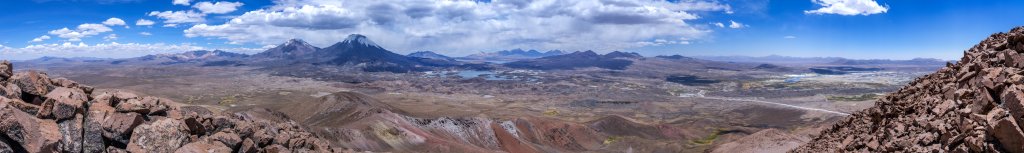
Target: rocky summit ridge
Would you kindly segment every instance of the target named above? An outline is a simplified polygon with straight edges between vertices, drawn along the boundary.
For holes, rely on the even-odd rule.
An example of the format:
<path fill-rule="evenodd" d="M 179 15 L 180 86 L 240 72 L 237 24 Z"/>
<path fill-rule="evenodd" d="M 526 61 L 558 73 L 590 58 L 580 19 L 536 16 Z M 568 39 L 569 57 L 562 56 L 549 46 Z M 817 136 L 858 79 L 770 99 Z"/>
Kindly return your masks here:
<path fill-rule="evenodd" d="M 901 89 L 878 100 L 873 107 L 856 113 L 825 130 L 816 138 L 791 152 L 1024 152 L 1024 106 L 1024 27 L 1017 27 L 1006 33 L 997 33 L 966 51 L 962 59 L 955 64 L 950 63 L 936 72 L 919 78 Z"/>
<path fill-rule="evenodd" d="M 50 78 L 44 72 L 30 71 L 14 73 L 11 63 L 3 60 L 0 64 L 0 153 L 23 152 L 85 152 L 89 153 L 104 152 L 211 152 L 224 153 L 239 152 L 244 153 L 267 152 L 341 152 L 333 148 L 328 141 L 318 138 L 295 122 L 290 120 L 281 120 L 284 115 L 263 110 L 234 113 L 218 113 L 200 106 L 191 106 L 177 103 L 164 98 L 145 96 L 123 91 L 95 92 L 94 88 L 63 78 Z"/>

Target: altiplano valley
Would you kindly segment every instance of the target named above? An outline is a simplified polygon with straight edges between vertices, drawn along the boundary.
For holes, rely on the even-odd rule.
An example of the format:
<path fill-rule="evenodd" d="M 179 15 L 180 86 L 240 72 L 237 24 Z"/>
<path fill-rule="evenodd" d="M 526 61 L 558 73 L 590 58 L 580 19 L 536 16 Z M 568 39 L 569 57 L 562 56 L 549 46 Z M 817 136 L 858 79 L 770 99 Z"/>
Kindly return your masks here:
<path fill-rule="evenodd" d="M 828 153 L 839 152 L 1024 153 L 1024 21 L 1024 1 L 770 0 L 206 0 L 31 0 L 0 2 L 0 82 L 0 153 L 360 153 L 383 152 L 412 153 Z"/>
<path fill-rule="evenodd" d="M 195 51 L 177 54 L 163 54 L 124 59 L 88 59 L 47 57 L 13 63 L 21 70 L 42 71 L 53 77 L 63 77 L 96 87 L 98 92 L 128 91 L 144 95 L 162 97 L 185 104 L 203 106 L 216 112 L 243 112 L 264 107 L 282 113 L 322 135 L 334 145 L 357 151 L 410 151 L 423 149 L 440 152 L 509 151 L 504 141 L 515 141 L 524 149 L 541 152 L 618 152 L 630 150 L 641 152 L 698 152 L 709 151 L 765 130 L 781 133 L 790 143 L 799 144 L 808 140 L 823 127 L 854 112 L 872 106 L 875 99 L 946 63 L 938 60 L 884 61 L 853 60 L 838 58 L 831 62 L 783 63 L 749 63 L 707 60 L 682 56 L 646 57 L 627 52 L 614 52 L 602 55 L 589 51 L 562 53 L 551 51 L 552 56 L 527 58 L 542 52 L 515 50 L 486 56 L 528 57 L 514 62 L 466 62 L 435 53 L 423 52 L 409 56 L 392 53 L 363 35 L 353 35 L 333 45 L 321 48 L 295 38 L 259 54 L 248 55 L 219 51 Z M 373 133 L 397 129 L 396 137 Z M 504 130 L 515 137 L 503 138 L 493 130 Z M 520 131 L 515 128 L 527 128 L 535 131 Z M 491 129 L 499 124 L 504 129 Z"/>

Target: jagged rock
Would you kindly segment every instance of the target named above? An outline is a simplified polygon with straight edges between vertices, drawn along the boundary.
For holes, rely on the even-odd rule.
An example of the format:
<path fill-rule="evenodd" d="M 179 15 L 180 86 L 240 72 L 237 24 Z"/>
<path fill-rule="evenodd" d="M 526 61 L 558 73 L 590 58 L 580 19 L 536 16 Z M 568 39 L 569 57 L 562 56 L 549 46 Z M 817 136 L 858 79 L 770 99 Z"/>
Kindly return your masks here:
<path fill-rule="evenodd" d="M 221 143 L 217 142 L 197 141 L 199 142 L 193 142 L 185 145 L 175 151 L 175 153 L 232 153 L 232 149 L 228 147 Z"/>
<path fill-rule="evenodd" d="M 133 112 L 145 115 L 162 113 L 168 110 L 169 106 L 160 103 L 162 99 L 154 97 L 142 97 L 144 98 L 130 99 L 124 102 L 118 103 L 115 108 L 119 112 Z"/>
<path fill-rule="evenodd" d="M 82 152 L 84 139 L 83 138 L 83 121 L 84 117 L 80 114 L 73 116 L 73 118 L 59 121 L 58 126 L 60 131 L 61 137 L 59 145 L 58 143 L 58 148 L 60 148 L 60 152 Z"/>
<path fill-rule="evenodd" d="M 0 87 L 0 96 L 6 97 L 12 99 L 21 99 L 21 95 L 22 93 L 20 87 L 15 84 L 12 84 L 8 83 L 7 85 L 1 84 L 0 85 L 1 89 Z"/>
<path fill-rule="evenodd" d="M 15 153 L 14 147 L 9 144 L 14 144 L 13 142 L 3 137 L 0 137 L 0 153 Z"/>
<path fill-rule="evenodd" d="M 334 152 L 325 140 L 317 138 L 298 126 L 284 115 L 272 113 L 268 116 L 252 116 L 248 114 L 219 114 L 199 106 L 182 106 L 170 100 L 154 97 L 140 97 L 133 93 L 121 91 L 108 92 L 92 95 L 93 88 L 65 78 L 48 78 L 45 73 L 31 71 L 14 74 L 4 72 L 9 66 L 5 60 L 0 65 L 0 78 L 5 79 L 0 84 L 0 153 L 15 152 L 78 152 L 93 153 L 106 152 L 110 153 L 129 152 L 237 152 L 249 153 L 263 152 L 264 148 L 274 151 L 288 152 L 294 150 L 301 152 Z"/>
<path fill-rule="evenodd" d="M 83 124 L 83 135 L 84 139 L 82 143 L 83 147 L 83 152 L 92 153 L 103 152 L 106 148 L 103 140 L 105 131 L 103 126 L 105 119 L 109 112 L 113 110 L 106 105 L 106 109 L 103 109 L 99 106 L 94 106 L 86 113 L 86 117 Z M 125 142 L 121 142 L 122 144 Z"/>
<path fill-rule="evenodd" d="M 238 148 L 240 144 L 241 145 L 242 141 L 240 137 L 236 134 L 227 132 L 219 132 L 210 136 L 210 139 L 218 141 L 231 148 Z"/>
<path fill-rule="evenodd" d="M 263 148 L 264 152 L 269 153 L 288 153 L 292 152 L 292 151 L 281 145 L 277 144 L 274 144 Z"/>
<path fill-rule="evenodd" d="M 51 115 L 57 120 L 61 120 L 70 118 L 75 117 L 76 114 L 80 114 L 83 110 L 84 104 L 88 99 L 87 95 L 82 91 L 80 90 L 62 87 L 58 87 L 46 95 L 46 101 L 44 102 L 44 106 L 51 106 L 51 110 L 41 110 L 42 114 L 46 114 L 47 117 Z"/>
<path fill-rule="evenodd" d="M 0 61 L 0 84 L 4 84 L 13 74 L 13 68 L 12 64 L 8 61 L 4 60 L 5 61 Z"/>
<path fill-rule="evenodd" d="M 173 152 L 190 141 L 190 136 L 189 132 L 182 121 L 166 118 L 138 126 L 133 132 L 129 143 L 126 149 L 130 152 Z"/>
<path fill-rule="evenodd" d="M 34 71 L 28 71 L 26 72 L 22 72 L 15 74 L 11 77 L 12 82 L 18 86 L 22 92 L 37 96 L 43 96 L 47 94 L 50 90 L 52 88 L 52 84 L 45 73 Z M 38 102 L 34 101 L 28 101 L 31 103 L 37 104 L 42 102 L 41 98 Z"/>
<path fill-rule="evenodd" d="M 103 122 L 102 121 L 103 133 L 103 137 L 125 144 L 127 144 L 131 136 L 133 130 L 138 126 L 144 122 L 144 121 L 141 115 L 133 113 L 120 113 L 110 112 L 107 113 Z"/>
<path fill-rule="evenodd" d="M 10 99 L 2 97 L 0 97 L 0 103 L 4 103 L 10 106 L 18 109 L 29 114 L 34 114 L 38 113 L 40 109 L 39 106 L 34 105 L 30 104 L 24 102 L 19 99 Z"/>
<path fill-rule="evenodd" d="M 129 152 L 123 149 L 119 148 L 118 148 L 111 146 L 106 149 L 106 152 L 109 153 L 127 153 Z"/>
<path fill-rule="evenodd" d="M 876 101 L 875 106 L 856 113 L 825 130 L 816 138 L 791 152 L 1024 152 L 1024 133 L 1021 129 L 1024 118 L 1024 92 L 1021 85 L 1024 75 L 1020 73 L 1024 67 L 1024 57 L 1017 51 L 1024 51 L 1024 27 L 1017 27 L 1006 33 L 994 34 L 964 53 L 964 57 L 955 64 L 950 64 L 934 73 L 920 77 L 898 91 Z"/>
<path fill-rule="evenodd" d="M 56 123 L 51 120 L 43 120 L 37 119 L 31 115 L 13 108 L 8 107 L 0 108 L 0 130 L 4 133 L 6 137 L 17 143 L 23 149 L 28 152 L 53 152 L 58 151 L 57 145 L 61 137 Z"/>
<path fill-rule="evenodd" d="M 238 150 L 239 153 L 255 153 L 259 152 L 259 150 L 257 144 L 252 140 L 247 138 L 245 139 L 244 139 L 239 149 Z"/>

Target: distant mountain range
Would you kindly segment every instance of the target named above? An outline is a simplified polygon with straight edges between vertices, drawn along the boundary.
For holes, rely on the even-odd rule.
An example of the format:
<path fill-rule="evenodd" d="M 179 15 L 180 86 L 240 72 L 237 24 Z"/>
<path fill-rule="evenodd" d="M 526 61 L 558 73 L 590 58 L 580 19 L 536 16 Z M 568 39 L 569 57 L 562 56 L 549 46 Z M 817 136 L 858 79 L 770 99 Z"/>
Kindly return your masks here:
<path fill-rule="evenodd" d="M 751 56 L 695 56 L 695 58 L 716 61 L 731 62 L 754 63 L 786 64 L 813 64 L 836 65 L 931 65 L 942 66 L 948 61 L 930 58 L 917 58 L 909 60 L 872 59 L 851 59 L 839 57 L 797 57 L 787 56 L 771 55 L 769 56 L 763 56 L 759 57 Z"/>
<path fill-rule="evenodd" d="M 325 48 L 319 48 L 299 39 L 291 39 L 277 46 L 253 55 L 249 55 L 217 50 L 210 51 L 202 50 L 171 54 L 160 54 L 121 59 L 44 57 L 21 62 L 37 64 L 72 63 L 89 64 L 138 65 L 160 65 L 191 64 L 201 66 L 236 66 L 247 65 L 282 70 L 313 69 L 325 66 L 349 69 L 356 69 L 371 72 L 390 72 L 401 73 L 452 68 L 489 69 L 499 66 L 523 69 L 548 70 L 564 70 L 586 68 L 599 68 L 615 70 L 623 70 L 638 62 L 644 62 L 645 57 L 637 53 L 616 51 L 602 55 L 592 51 L 579 51 L 566 54 L 560 50 L 545 51 L 515 49 L 488 53 L 482 53 L 454 58 L 430 51 L 420 51 L 404 55 L 394 53 L 380 46 L 365 36 L 357 34 L 352 34 L 342 41 Z M 647 61 L 644 68 L 680 68 L 684 67 L 731 70 L 750 69 L 773 71 L 787 71 L 791 69 L 775 64 L 857 65 L 943 65 L 946 61 L 935 59 L 891 60 L 858 60 L 835 57 L 792 57 L 775 55 L 760 57 L 738 56 L 707 56 L 689 57 L 678 55 L 671 56 L 658 56 L 653 59 L 664 59 L 672 62 Z M 765 64 L 760 66 L 732 65 L 727 62 Z"/>
<path fill-rule="evenodd" d="M 495 52 L 483 53 L 479 53 L 470 55 L 463 57 L 458 57 L 455 59 L 466 61 L 489 62 L 495 62 L 499 63 L 532 59 L 551 56 L 562 55 L 567 53 L 559 50 L 554 50 L 543 52 L 535 50 L 530 50 L 514 49 L 512 50 L 506 50 Z"/>
<path fill-rule="evenodd" d="M 640 54 L 634 53 L 621 52 L 617 51 L 602 55 L 596 53 L 592 51 L 587 51 L 579 52 L 580 51 L 568 54 L 551 56 L 507 63 L 503 64 L 508 67 L 515 68 L 549 70 L 562 70 L 583 68 L 592 67 L 617 70 L 624 70 L 634 62 L 628 59 L 643 58 Z"/>
<path fill-rule="evenodd" d="M 197 63 L 203 63 L 213 61 L 231 60 L 241 58 L 249 57 L 249 55 L 218 50 L 210 51 L 200 50 L 198 51 L 191 51 L 182 53 L 170 54 L 164 54 L 148 55 L 140 57 L 124 59 L 119 59 L 111 61 L 110 64 L 148 64 L 167 65 L 174 64 Z"/>
<path fill-rule="evenodd" d="M 405 56 L 413 57 L 422 58 L 439 60 L 452 61 L 456 61 L 456 59 L 451 57 L 447 56 L 437 53 L 430 51 L 417 51 L 419 52 L 414 52 L 407 55 Z"/>

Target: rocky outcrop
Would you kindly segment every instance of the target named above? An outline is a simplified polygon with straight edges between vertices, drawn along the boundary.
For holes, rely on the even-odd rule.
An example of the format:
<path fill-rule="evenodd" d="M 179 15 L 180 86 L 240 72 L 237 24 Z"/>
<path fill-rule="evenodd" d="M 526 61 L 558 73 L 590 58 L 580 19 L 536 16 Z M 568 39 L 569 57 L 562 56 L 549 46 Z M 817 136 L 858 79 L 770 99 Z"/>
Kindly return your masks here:
<path fill-rule="evenodd" d="M 876 102 L 874 107 L 856 113 L 825 130 L 816 138 L 792 152 L 846 152 L 850 151 L 863 152 L 1024 152 L 1024 133 L 1021 128 L 1024 124 L 1024 69 L 1024 27 L 1018 27 L 1007 33 L 994 34 L 965 52 L 964 57 L 955 64 L 950 64 L 934 73 L 921 77 L 894 93 L 890 94 Z"/>
<path fill-rule="evenodd" d="M 42 72 L 32 71 L 13 73 L 12 66 L 9 62 L 3 60 L 0 64 L 0 152 L 183 152 L 342 152 L 333 148 L 328 141 L 318 138 L 285 116 L 270 118 L 251 115 L 247 112 L 233 113 L 215 113 L 201 106 L 186 106 L 163 98 L 143 96 L 123 91 L 93 93 L 93 88 L 62 78 L 51 78 Z"/>
<path fill-rule="evenodd" d="M 777 129 L 765 129 L 731 142 L 726 143 L 716 146 L 709 151 L 712 153 L 782 153 L 800 146 L 808 141 L 807 138 L 791 134 L 785 131 L 781 131 Z"/>

